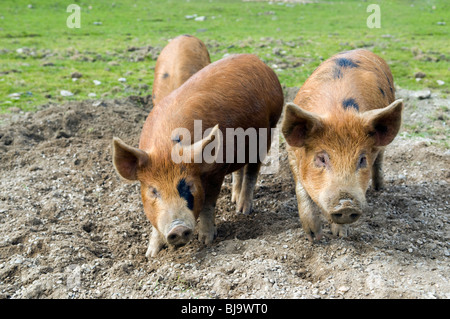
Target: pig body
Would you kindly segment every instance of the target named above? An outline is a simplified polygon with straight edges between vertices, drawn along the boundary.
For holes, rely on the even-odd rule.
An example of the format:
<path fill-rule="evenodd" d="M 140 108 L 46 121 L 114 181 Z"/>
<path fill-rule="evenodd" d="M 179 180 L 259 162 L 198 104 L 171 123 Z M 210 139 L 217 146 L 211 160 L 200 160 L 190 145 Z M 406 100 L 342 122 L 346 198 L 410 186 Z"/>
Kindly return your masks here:
<path fill-rule="evenodd" d="M 365 194 L 371 178 L 374 188 L 378 190 L 383 186 L 382 166 L 384 149 L 395 137 L 400 127 L 403 104 L 401 100 L 395 101 L 393 78 L 386 62 L 372 52 L 359 49 L 338 54 L 323 62 L 304 83 L 293 102 L 287 104 L 282 126 L 282 131 L 286 139 L 290 166 L 296 185 L 299 214 L 304 231 L 311 241 L 322 238 L 322 217 L 331 222 L 331 229 L 334 235 L 346 236 L 348 231 L 346 225 L 354 222 L 361 216 L 366 206 Z"/>
<path fill-rule="evenodd" d="M 164 48 L 161 52 L 156 62 L 155 69 L 152 97 L 153 103 L 155 105 L 174 90 L 181 86 L 185 81 L 198 71 L 210 63 L 210 57 L 207 49 L 204 43 L 199 39 L 190 35 L 181 35 L 171 40 Z"/>
<path fill-rule="evenodd" d="M 152 235 L 146 256 L 155 256 L 166 243 L 176 246 L 186 244 L 191 238 L 198 218 L 198 226 L 199 240 L 208 245 L 216 237 L 215 218 L 215 204 L 225 175 L 234 172 L 236 182 L 233 188 L 233 197 L 237 204 L 237 210 L 246 213 L 250 212 L 254 188 L 261 161 L 249 162 L 248 155 L 243 163 L 223 161 L 203 162 L 199 163 L 183 161 L 179 163 L 173 160 L 174 146 L 177 150 L 175 154 L 191 154 L 192 159 L 213 144 L 217 147 L 218 153 L 228 151 L 230 143 L 225 132 L 227 128 L 266 128 L 269 136 L 258 136 L 270 140 L 270 129 L 276 126 L 283 107 L 283 94 L 277 75 L 257 57 L 249 54 L 241 54 L 228 57 L 207 66 L 195 74 L 179 88 L 160 101 L 157 107 L 152 110 L 144 124 L 138 148 L 130 147 L 115 137 L 113 144 L 113 157 L 115 168 L 121 176 L 127 179 L 140 181 L 144 210 L 153 227 Z M 195 120 L 202 120 L 202 136 L 195 136 Z M 237 156 L 238 150 L 235 146 L 231 151 Z M 249 145 L 247 140 L 244 149 L 248 151 Z M 213 127 L 207 135 L 205 130 Z M 194 137 L 193 141 L 189 140 L 189 135 Z M 224 133 L 220 139 L 219 131 Z"/>

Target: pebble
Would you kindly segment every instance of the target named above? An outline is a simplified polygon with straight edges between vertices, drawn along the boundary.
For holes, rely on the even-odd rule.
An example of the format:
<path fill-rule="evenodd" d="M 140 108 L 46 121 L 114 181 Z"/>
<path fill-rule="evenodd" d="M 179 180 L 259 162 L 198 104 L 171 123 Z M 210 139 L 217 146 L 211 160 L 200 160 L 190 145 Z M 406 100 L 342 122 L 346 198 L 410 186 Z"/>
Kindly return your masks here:
<path fill-rule="evenodd" d="M 93 80 L 93 83 L 96 85 L 100 85 L 101 83 L 101 81 L 95 80 Z"/>
<path fill-rule="evenodd" d="M 427 99 L 431 97 L 431 91 L 429 90 L 420 90 L 422 91 L 417 91 L 415 94 L 416 98 L 420 99 L 418 100 Z"/>
<path fill-rule="evenodd" d="M 342 286 L 338 288 L 338 291 L 342 293 L 345 293 L 349 291 L 350 289 L 350 287 L 346 286 Z"/>
<path fill-rule="evenodd" d="M 126 78 L 121 77 L 121 78 L 118 79 L 118 81 L 123 83 L 126 82 Z"/>
<path fill-rule="evenodd" d="M 74 72 L 71 74 L 71 78 L 80 78 L 82 77 L 82 73 L 78 72 Z"/>
<path fill-rule="evenodd" d="M 11 93 L 13 94 L 9 94 L 8 97 L 12 99 L 16 99 L 16 100 L 20 99 L 21 93 Z"/>
<path fill-rule="evenodd" d="M 73 93 L 67 90 L 61 90 L 60 93 L 61 96 L 65 96 L 66 97 L 75 95 Z"/>
<path fill-rule="evenodd" d="M 445 82 L 441 80 L 437 80 L 437 82 L 436 80 L 437 84 L 441 86 L 445 84 Z"/>
<path fill-rule="evenodd" d="M 426 76 L 427 75 L 423 72 L 417 72 L 415 75 L 416 80 L 418 78 L 425 78 Z"/>

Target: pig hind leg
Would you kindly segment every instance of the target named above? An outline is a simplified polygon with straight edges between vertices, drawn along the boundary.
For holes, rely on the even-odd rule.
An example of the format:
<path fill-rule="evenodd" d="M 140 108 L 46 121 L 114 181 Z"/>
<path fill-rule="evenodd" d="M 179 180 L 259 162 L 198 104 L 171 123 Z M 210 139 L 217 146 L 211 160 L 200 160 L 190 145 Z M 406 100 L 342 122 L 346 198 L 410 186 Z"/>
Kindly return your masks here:
<path fill-rule="evenodd" d="M 232 203 L 239 203 L 239 197 L 241 190 L 242 186 L 242 182 L 244 174 L 244 168 L 239 169 L 239 170 L 232 173 L 233 186 L 232 187 L 232 197 L 231 199 Z"/>
<path fill-rule="evenodd" d="M 372 183 L 375 190 L 381 190 L 384 186 L 383 165 L 384 151 L 380 151 L 377 156 L 374 162 L 372 169 Z"/>
<path fill-rule="evenodd" d="M 252 204 L 254 192 L 255 187 L 261 164 L 260 161 L 256 163 L 250 163 L 244 166 L 242 179 L 242 183 L 240 193 L 237 199 L 236 211 L 239 213 L 250 214 L 252 209 Z"/>
<path fill-rule="evenodd" d="M 215 223 L 215 208 L 217 199 L 220 192 L 221 186 L 223 181 L 223 177 L 216 180 L 208 180 L 206 187 L 205 199 L 202 211 L 200 212 L 199 219 L 199 241 L 207 245 L 212 243 L 217 235 L 217 231 Z"/>

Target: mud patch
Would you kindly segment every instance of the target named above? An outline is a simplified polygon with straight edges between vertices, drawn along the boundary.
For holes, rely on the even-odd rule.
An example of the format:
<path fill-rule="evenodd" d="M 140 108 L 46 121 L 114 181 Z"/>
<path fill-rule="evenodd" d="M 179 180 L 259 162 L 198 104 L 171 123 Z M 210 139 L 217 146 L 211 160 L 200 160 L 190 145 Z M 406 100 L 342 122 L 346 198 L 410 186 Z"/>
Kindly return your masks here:
<path fill-rule="evenodd" d="M 114 171 L 111 162 L 111 138 L 116 135 L 131 145 L 137 146 L 140 130 L 152 106 L 148 98 L 128 98 L 123 100 L 73 102 L 63 105 L 47 106 L 35 113 L 2 115 L 0 131 L 0 232 L 0 297 L 7 298 L 450 298 L 449 271 L 449 210 L 450 154 L 448 149 L 434 145 L 433 140 L 400 135 L 387 150 L 385 164 L 386 188 L 378 193 L 370 189 L 368 193 L 369 210 L 351 229 L 350 235 L 347 239 L 333 238 L 327 225 L 324 240 L 312 245 L 306 240 L 299 221 L 293 181 L 287 163 L 287 155 L 281 142 L 280 171 L 273 175 L 261 175 L 258 180 L 252 216 L 235 215 L 235 206 L 231 204 L 231 177 L 226 177 L 217 206 L 218 239 L 210 246 L 206 247 L 195 240 L 185 247 L 162 250 L 156 259 L 147 260 L 144 255 L 149 241 L 150 225 L 143 213 L 137 184 L 123 182 Z M 409 112 L 406 107 L 407 119 L 414 119 Z"/>

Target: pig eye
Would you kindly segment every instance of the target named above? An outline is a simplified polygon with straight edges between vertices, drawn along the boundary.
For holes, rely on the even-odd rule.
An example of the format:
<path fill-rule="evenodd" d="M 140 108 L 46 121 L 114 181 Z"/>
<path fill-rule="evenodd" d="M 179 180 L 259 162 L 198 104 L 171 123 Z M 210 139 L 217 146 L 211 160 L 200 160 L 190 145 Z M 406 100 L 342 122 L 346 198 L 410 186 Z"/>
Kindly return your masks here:
<path fill-rule="evenodd" d="M 315 166 L 320 168 L 324 167 L 328 168 L 329 166 L 329 162 L 330 160 L 328 154 L 325 152 L 321 152 L 317 154 L 316 155 L 314 160 Z"/>
<path fill-rule="evenodd" d="M 160 197 L 160 195 L 158 191 L 153 187 L 149 187 L 147 192 L 149 196 L 149 197 L 154 198 L 155 198 L 155 199 Z"/>
<path fill-rule="evenodd" d="M 359 168 L 363 168 L 367 167 L 367 159 L 366 155 L 362 154 L 363 155 L 360 155 L 358 162 L 358 170 Z"/>

